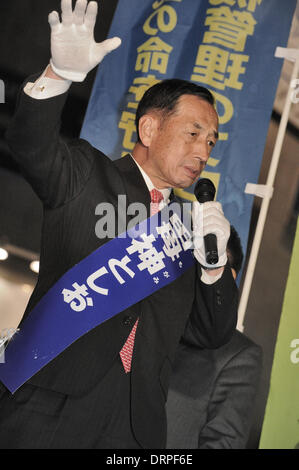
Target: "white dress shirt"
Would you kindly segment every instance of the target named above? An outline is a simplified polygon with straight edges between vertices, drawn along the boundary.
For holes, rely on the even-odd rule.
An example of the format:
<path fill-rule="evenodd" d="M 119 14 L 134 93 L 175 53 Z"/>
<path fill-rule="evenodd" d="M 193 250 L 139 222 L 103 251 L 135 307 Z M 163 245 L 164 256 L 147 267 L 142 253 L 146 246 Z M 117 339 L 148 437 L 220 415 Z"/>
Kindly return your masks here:
<path fill-rule="evenodd" d="M 48 67 L 47 67 L 42 74 L 34 83 L 30 82 L 27 83 L 24 89 L 25 93 L 35 99 L 44 99 L 53 97 L 64 93 L 68 90 L 72 83 L 70 80 L 62 79 L 61 80 L 45 77 L 46 72 Z"/>

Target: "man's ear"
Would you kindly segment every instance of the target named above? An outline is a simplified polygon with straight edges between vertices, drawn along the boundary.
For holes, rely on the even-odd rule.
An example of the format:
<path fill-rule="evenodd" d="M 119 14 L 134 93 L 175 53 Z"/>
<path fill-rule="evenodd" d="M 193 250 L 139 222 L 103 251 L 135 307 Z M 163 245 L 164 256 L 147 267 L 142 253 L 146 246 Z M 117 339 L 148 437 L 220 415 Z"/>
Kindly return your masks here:
<path fill-rule="evenodd" d="M 144 114 L 139 120 L 139 135 L 142 143 L 145 147 L 149 147 L 156 132 L 158 127 L 158 117 L 153 114 Z"/>

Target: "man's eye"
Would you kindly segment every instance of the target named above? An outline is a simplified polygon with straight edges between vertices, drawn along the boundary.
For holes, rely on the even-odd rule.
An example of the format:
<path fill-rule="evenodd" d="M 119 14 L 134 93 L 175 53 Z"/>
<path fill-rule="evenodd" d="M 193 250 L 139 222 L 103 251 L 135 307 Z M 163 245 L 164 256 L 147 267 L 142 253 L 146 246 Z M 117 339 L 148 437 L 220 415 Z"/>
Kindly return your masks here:
<path fill-rule="evenodd" d="M 190 132 L 190 134 L 192 137 L 197 136 L 197 132 Z"/>
<path fill-rule="evenodd" d="M 212 147 L 216 146 L 215 145 L 215 142 L 211 141 L 208 141 L 208 145 Z"/>

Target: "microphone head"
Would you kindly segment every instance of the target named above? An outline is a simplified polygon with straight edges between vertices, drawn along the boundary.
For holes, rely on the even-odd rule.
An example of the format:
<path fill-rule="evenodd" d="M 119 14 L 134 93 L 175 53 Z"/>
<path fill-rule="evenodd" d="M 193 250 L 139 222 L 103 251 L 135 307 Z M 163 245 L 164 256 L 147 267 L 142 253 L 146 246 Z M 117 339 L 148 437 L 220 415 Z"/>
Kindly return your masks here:
<path fill-rule="evenodd" d="M 202 203 L 214 200 L 216 189 L 213 183 L 210 179 L 206 178 L 202 178 L 200 179 L 199 179 L 195 186 L 194 191 L 195 196 L 198 201 L 198 202 Z"/>

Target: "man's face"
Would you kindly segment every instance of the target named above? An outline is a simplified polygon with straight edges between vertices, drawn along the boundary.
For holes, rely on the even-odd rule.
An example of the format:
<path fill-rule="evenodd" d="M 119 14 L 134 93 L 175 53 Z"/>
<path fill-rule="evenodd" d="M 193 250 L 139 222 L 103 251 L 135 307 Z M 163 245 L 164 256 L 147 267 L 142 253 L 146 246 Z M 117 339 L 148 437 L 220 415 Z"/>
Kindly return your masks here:
<path fill-rule="evenodd" d="M 198 178 L 204 168 L 212 150 L 217 140 L 218 118 L 216 111 L 209 103 L 192 95 L 182 95 L 178 101 L 175 112 L 163 118 L 161 114 L 153 112 L 153 118 L 151 132 L 147 147 L 147 157 L 144 168 L 155 186 L 160 189 L 170 187 L 185 188 L 193 184 Z"/>

